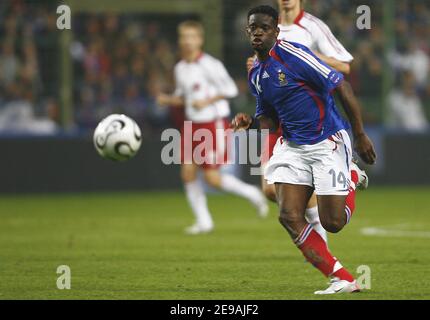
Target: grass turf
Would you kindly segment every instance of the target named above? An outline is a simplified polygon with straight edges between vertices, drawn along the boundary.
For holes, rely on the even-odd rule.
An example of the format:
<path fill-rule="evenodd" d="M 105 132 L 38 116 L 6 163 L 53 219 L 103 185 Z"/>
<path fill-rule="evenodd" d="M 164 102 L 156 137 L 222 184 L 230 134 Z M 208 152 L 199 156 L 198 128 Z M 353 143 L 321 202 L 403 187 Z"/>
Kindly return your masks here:
<path fill-rule="evenodd" d="M 277 220 L 276 207 L 272 207 L 270 218 L 263 220 L 258 218 L 249 204 L 243 200 L 229 195 L 213 195 L 208 199 L 216 224 L 216 232 L 196 237 L 183 235 L 182 229 L 193 221 L 183 193 L 137 193 L 25 196 L 0 196 L 0 299 L 430 299 L 430 240 L 423 231 L 430 231 L 430 188 L 373 188 L 358 195 L 358 208 L 352 222 L 341 233 L 330 236 L 330 249 L 354 274 L 357 266 L 364 264 L 371 268 L 372 289 L 359 294 L 316 297 L 312 292 L 326 287 L 326 279 L 303 258 Z M 381 236 L 365 236 L 360 233 L 360 228 L 372 226 L 397 226 L 411 232 L 405 234 Z M 56 270 L 59 265 L 70 265 L 72 275 L 71 290 L 58 290 L 56 286 L 57 277 Z"/>

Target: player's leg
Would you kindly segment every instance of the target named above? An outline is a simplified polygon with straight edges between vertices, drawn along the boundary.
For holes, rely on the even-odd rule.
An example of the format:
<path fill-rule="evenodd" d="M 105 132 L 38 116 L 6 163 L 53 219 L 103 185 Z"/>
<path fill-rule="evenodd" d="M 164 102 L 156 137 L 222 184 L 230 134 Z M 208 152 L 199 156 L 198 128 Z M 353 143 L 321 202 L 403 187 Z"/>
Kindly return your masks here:
<path fill-rule="evenodd" d="M 322 226 L 320 222 L 317 204 L 316 196 L 313 194 L 308 203 L 307 207 L 305 211 L 305 216 L 307 220 L 312 226 L 321 236 L 327 243 L 328 238 L 326 230 Z M 262 150 L 261 161 L 261 166 L 263 172 L 264 168 L 268 162 L 273 153 L 273 150 L 276 144 L 278 139 L 282 136 L 282 132 L 280 131 L 274 133 L 272 132 L 265 136 Z M 274 184 L 268 184 L 264 177 L 262 175 L 261 184 L 262 190 L 265 195 L 267 199 L 276 202 L 276 192 Z"/>
<path fill-rule="evenodd" d="M 317 203 L 317 199 L 315 194 L 312 194 L 311 198 L 310 198 L 305 211 L 305 218 L 312 226 L 321 236 L 325 242 L 328 242 L 327 232 L 322 225 L 320 221 Z M 261 179 L 261 184 L 263 192 L 267 199 L 272 200 L 270 201 L 276 202 L 276 190 L 274 184 L 268 184 L 263 175 Z"/>
<path fill-rule="evenodd" d="M 305 215 L 306 219 L 312 226 L 321 236 L 325 242 L 328 242 L 328 238 L 327 233 L 320 221 L 317 203 L 317 199 L 315 194 L 312 194 L 305 211 Z M 267 199 L 271 201 L 276 202 L 276 190 L 274 184 L 268 184 L 263 175 L 261 178 L 261 184 L 262 190 Z"/>
<path fill-rule="evenodd" d="M 280 221 L 290 234 L 299 250 L 302 252 L 306 259 L 326 276 L 331 277 L 338 280 L 330 288 L 322 293 L 348 292 L 355 291 L 357 288 L 353 277 L 328 250 L 326 242 L 323 239 L 312 227 L 306 220 L 304 216 L 304 211 L 313 191 L 314 179 L 314 168 L 311 166 L 313 150 L 316 149 L 317 153 L 316 159 L 320 157 L 319 150 L 320 146 L 300 146 L 284 142 L 276 145 L 273 155 L 269 162 L 265 171 L 265 176 L 269 183 L 276 183 L 278 201 L 280 208 Z M 323 146 L 321 151 L 324 151 L 327 146 Z"/>
<path fill-rule="evenodd" d="M 340 231 L 349 221 L 355 209 L 355 189 L 359 182 L 359 176 L 358 167 L 352 164 L 352 152 L 349 137 L 345 130 L 341 130 L 332 136 L 323 143 L 321 143 L 319 152 L 323 155 L 318 158 L 314 165 L 314 174 L 319 213 L 322 225 L 329 232 L 336 233 Z"/>
<path fill-rule="evenodd" d="M 314 192 L 309 200 L 307 207 L 305 211 L 305 218 L 320 235 L 324 240 L 326 242 L 328 242 L 327 232 L 326 231 L 322 225 L 320 220 L 318 208 L 317 203 L 317 198 L 315 194 Z"/>
<path fill-rule="evenodd" d="M 276 196 L 276 192 L 275 185 L 273 184 L 268 184 L 263 175 L 261 177 L 261 186 L 263 193 L 267 199 L 273 202 L 277 202 Z"/>
<path fill-rule="evenodd" d="M 206 195 L 205 195 L 203 187 L 197 177 L 198 166 L 194 164 L 181 164 L 181 175 L 184 186 L 187 199 L 190 206 L 196 219 L 196 223 L 192 226 L 186 229 L 186 232 L 190 234 L 195 234 L 208 232 L 213 229 L 213 222 L 212 218 L 208 209 Z"/>
<path fill-rule="evenodd" d="M 265 199 L 263 195 L 258 188 L 253 185 L 246 183 L 234 176 L 230 174 L 221 174 L 218 168 L 211 167 L 213 168 L 204 168 L 204 176 L 207 183 L 211 186 L 227 192 L 232 193 L 239 196 L 244 198 L 251 202 L 256 208 L 259 215 L 265 217 L 268 213 L 268 207 Z"/>
<path fill-rule="evenodd" d="M 351 150 L 349 139 L 341 136 L 343 132 L 339 132 L 328 139 L 311 147 L 312 154 L 314 154 L 311 165 L 312 169 L 315 189 L 317 196 L 319 214 L 322 225 L 327 231 L 335 233 L 340 231 L 347 222 L 346 206 L 346 198 L 351 197 L 352 202 L 356 192 L 350 188 L 350 168 Z M 327 255 L 328 267 L 333 268 L 331 285 L 325 290 L 314 292 L 317 294 L 330 294 L 340 292 L 354 292 L 359 290 L 355 280 L 335 259 Z"/>
<path fill-rule="evenodd" d="M 345 202 L 346 196 L 338 195 L 317 195 L 318 202 L 318 206 L 320 215 L 321 222 L 324 228 L 328 231 L 332 233 L 336 233 L 340 231 L 344 227 L 347 222 L 347 217 L 345 211 Z"/>
<path fill-rule="evenodd" d="M 231 134 L 231 130 L 226 130 L 229 126 L 229 122 L 225 119 L 221 119 L 209 124 L 208 124 L 206 128 L 211 131 L 214 143 L 212 145 L 212 150 L 206 151 L 205 155 L 206 157 L 204 164 L 200 167 L 204 170 L 204 176 L 207 183 L 211 186 L 219 189 L 242 197 L 250 201 L 256 208 L 260 216 L 265 217 L 268 213 L 268 206 L 264 197 L 260 190 L 256 187 L 250 184 L 244 182 L 232 175 L 224 173 L 222 175 L 219 170 L 221 164 L 228 162 L 228 149 L 231 147 L 228 143 L 228 135 Z M 215 155 L 216 161 L 213 161 Z"/>
<path fill-rule="evenodd" d="M 350 220 L 355 210 L 355 201 L 356 187 L 359 182 L 358 171 L 355 168 L 350 171 L 351 182 L 346 196 L 332 195 L 321 195 L 317 196 L 321 222 L 325 229 L 330 232 L 335 233 L 339 232 Z"/>
<path fill-rule="evenodd" d="M 293 240 L 297 239 L 302 230 L 310 224 L 306 220 L 304 215 L 307 203 L 312 195 L 313 191 L 312 187 L 305 185 L 296 185 L 284 183 L 278 183 L 274 184 L 276 191 L 276 196 L 279 208 L 279 221 L 281 224 L 287 231 Z"/>
<path fill-rule="evenodd" d="M 317 205 L 316 196 L 312 195 L 305 211 L 305 216 L 307 220 L 312 226 L 323 238 L 327 242 L 328 239 L 326 230 L 323 228 L 320 222 Z M 282 131 L 278 131 L 276 132 L 272 132 L 265 136 L 262 149 L 261 160 L 261 167 L 263 173 L 264 169 L 273 153 L 273 150 L 279 139 L 282 135 Z M 263 192 L 267 199 L 271 201 L 276 202 L 276 192 L 274 184 L 268 184 L 263 175 L 261 181 L 261 187 Z"/>
<path fill-rule="evenodd" d="M 343 290 L 353 291 L 357 289 L 354 280 L 352 276 L 329 251 L 326 243 L 323 239 L 312 227 L 306 220 L 304 216 L 304 212 L 307 204 L 313 192 L 313 188 L 305 185 L 296 185 L 281 183 L 276 185 L 277 196 L 280 213 L 279 221 L 289 233 L 296 245 L 308 261 L 326 276 L 340 279 Z"/>
<path fill-rule="evenodd" d="M 322 224 L 326 229 L 327 231 L 335 233 L 340 231 L 346 223 L 345 206 L 345 200 L 348 196 L 336 195 L 317 195 L 319 210 Z M 356 292 L 360 290 L 356 283 L 355 279 L 353 277 L 345 268 L 342 268 L 338 271 L 331 274 L 332 278 L 330 286 L 327 289 L 314 292 L 317 294 L 332 294 L 340 292 Z M 341 267 L 340 265 L 335 265 L 335 269 Z"/>
<path fill-rule="evenodd" d="M 305 218 L 312 226 L 321 236 L 325 242 L 328 242 L 328 238 L 327 233 L 320 221 L 317 203 L 317 199 L 315 194 L 312 194 L 305 211 Z M 261 184 L 263 192 L 267 199 L 272 200 L 270 201 L 276 202 L 276 190 L 274 184 L 268 184 L 263 175 L 261 179 Z"/>

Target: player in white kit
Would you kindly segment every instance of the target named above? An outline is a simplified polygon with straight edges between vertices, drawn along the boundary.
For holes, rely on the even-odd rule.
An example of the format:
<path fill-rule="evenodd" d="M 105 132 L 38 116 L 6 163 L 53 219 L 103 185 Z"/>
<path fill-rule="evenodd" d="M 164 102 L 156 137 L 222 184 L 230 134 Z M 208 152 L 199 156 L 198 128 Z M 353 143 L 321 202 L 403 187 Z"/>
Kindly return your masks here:
<path fill-rule="evenodd" d="M 214 224 L 210 213 L 208 209 L 205 192 L 197 177 L 199 168 L 203 170 L 205 180 L 209 185 L 245 198 L 253 204 L 261 216 L 267 216 L 268 207 L 264 196 L 257 187 L 247 184 L 230 174 L 221 174 L 219 168 L 227 159 L 227 140 L 223 130 L 228 128 L 229 122 L 227 118 L 230 114 L 230 108 L 227 99 L 234 98 L 238 93 L 237 87 L 225 68 L 222 62 L 202 51 L 204 39 L 204 30 L 200 23 L 193 21 L 185 21 L 178 26 L 179 42 L 182 60 L 176 64 L 174 72 L 176 84 L 176 89 L 173 95 L 160 94 L 157 100 L 159 105 L 168 105 L 174 107 L 185 107 L 186 120 L 192 123 L 185 123 L 181 135 L 181 175 L 185 188 L 187 199 L 196 219 L 196 223 L 185 230 L 190 234 L 198 234 L 212 231 Z M 195 138 L 198 133 L 210 132 L 210 140 L 203 137 Z M 198 152 L 203 148 L 203 152 Z"/>
<path fill-rule="evenodd" d="M 278 0 L 280 12 L 280 19 L 278 27 L 281 29 L 277 39 L 300 43 L 312 50 L 319 58 L 332 67 L 345 74 L 349 74 L 350 70 L 350 64 L 354 58 L 334 36 L 329 28 L 323 21 L 302 9 L 301 0 Z"/>
<path fill-rule="evenodd" d="M 339 71 L 345 74 L 349 74 L 350 67 L 353 57 L 334 36 L 328 26 L 318 18 L 303 10 L 303 0 L 278 0 L 278 4 L 280 13 L 279 26 L 280 32 L 278 38 L 280 40 L 285 40 L 298 43 L 304 45 L 310 49 L 322 60 L 330 66 Z M 315 193 L 309 201 L 306 211 L 306 217 L 308 221 L 321 236 L 327 242 L 327 234 L 320 222 Z M 282 134 L 279 128 L 278 132 L 271 132 L 266 138 L 265 143 L 270 146 L 263 149 L 261 160 L 261 166 L 263 170 L 272 155 L 273 149 L 278 139 Z M 276 194 L 274 184 L 268 184 L 262 175 L 261 185 L 263 191 L 267 198 L 276 202 Z M 352 170 L 356 170 L 359 177 L 359 188 L 367 187 L 367 175 L 353 163 Z M 247 64 L 248 72 L 253 65 L 255 57 L 248 59 Z"/>

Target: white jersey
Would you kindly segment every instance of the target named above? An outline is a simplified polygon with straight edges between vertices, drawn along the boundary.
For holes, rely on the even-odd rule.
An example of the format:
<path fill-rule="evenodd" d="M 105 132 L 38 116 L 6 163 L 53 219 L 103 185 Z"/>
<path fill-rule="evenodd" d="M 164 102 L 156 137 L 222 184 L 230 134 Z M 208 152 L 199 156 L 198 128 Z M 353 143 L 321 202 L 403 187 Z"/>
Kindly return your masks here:
<path fill-rule="evenodd" d="M 279 25 L 280 33 L 277 39 L 298 43 L 304 45 L 314 52 L 318 52 L 324 55 L 335 59 L 342 62 L 350 63 L 353 59 L 353 57 L 334 36 L 328 26 L 324 22 L 312 15 L 302 10 L 292 25 L 287 26 L 285 25 Z"/>
<path fill-rule="evenodd" d="M 195 62 L 187 62 L 183 60 L 177 63 L 174 70 L 176 85 L 175 95 L 184 97 L 185 104 L 185 113 L 187 120 L 199 123 L 216 121 L 218 119 L 224 118 L 230 116 L 230 108 L 227 100 L 220 100 L 202 109 L 198 110 L 193 107 L 193 101 L 211 98 L 220 95 L 229 98 L 234 98 L 239 93 L 235 83 L 228 73 L 221 61 L 204 52 Z"/>

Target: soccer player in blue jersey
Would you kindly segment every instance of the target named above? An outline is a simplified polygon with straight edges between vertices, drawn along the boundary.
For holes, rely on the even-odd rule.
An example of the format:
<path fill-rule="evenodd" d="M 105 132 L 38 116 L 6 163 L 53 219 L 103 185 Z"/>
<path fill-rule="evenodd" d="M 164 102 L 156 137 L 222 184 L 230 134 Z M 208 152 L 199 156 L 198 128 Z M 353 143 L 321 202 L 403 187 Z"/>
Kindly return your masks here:
<path fill-rule="evenodd" d="M 329 251 L 325 242 L 305 219 L 305 208 L 314 190 L 317 196 L 319 214 L 322 225 L 328 232 L 337 233 L 349 222 L 355 206 L 355 188 L 359 178 L 350 172 L 352 153 L 351 143 L 346 131 L 351 125 L 355 149 L 364 162 L 372 165 L 376 159 L 376 154 L 372 143 L 364 131 L 360 106 L 350 86 L 341 73 L 333 69 L 319 59 L 306 47 L 297 43 L 277 40 L 279 29 L 277 25 L 278 19 L 278 12 L 270 6 L 260 6 L 249 10 L 247 32 L 257 57 L 255 63 L 249 74 L 249 85 L 257 101 L 255 117 L 242 113 L 237 114 L 231 124 L 236 130 L 253 128 L 276 130 L 279 124 L 282 128 L 283 136 L 279 138 L 264 172 L 265 179 L 271 184 L 275 184 L 277 200 L 280 213 L 279 220 L 308 261 L 321 271 L 324 275 L 331 278 L 330 286 L 325 290 L 314 292 L 318 294 L 327 294 L 360 291 L 354 278 Z M 335 104 L 333 95 L 338 95 L 349 121 L 350 125 L 340 115 Z"/>

